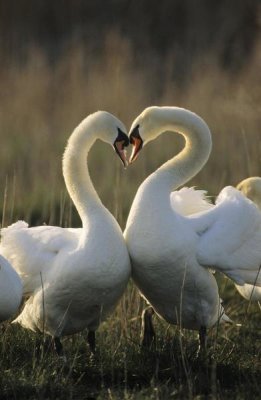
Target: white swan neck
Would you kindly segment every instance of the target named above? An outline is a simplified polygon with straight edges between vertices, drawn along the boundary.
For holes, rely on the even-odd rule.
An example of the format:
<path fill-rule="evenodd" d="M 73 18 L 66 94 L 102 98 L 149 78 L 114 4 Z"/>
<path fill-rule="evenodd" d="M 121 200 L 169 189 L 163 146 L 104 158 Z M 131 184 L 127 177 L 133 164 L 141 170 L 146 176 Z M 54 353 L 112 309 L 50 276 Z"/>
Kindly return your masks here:
<path fill-rule="evenodd" d="M 185 139 L 185 146 L 180 153 L 165 163 L 152 174 L 148 179 L 162 186 L 165 186 L 169 193 L 185 183 L 196 175 L 202 168 L 207 161 L 211 151 L 212 146 L 211 135 L 210 131 L 206 123 L 197 115 L 185 109 L 174 109 L 168 108 L 164 110 L 162 117 L 158 121 L 159 132 L 162 133 L 168 131 L 177 132 L 183 135 Z"/>
<path fill-rule="evenodd" d="M 83 224 L 83 227 L 88 224 L 90 217 L 97 208 L 105 208 L 102 204 L 96 191 L 93 185 L 88 171 L 87 160 L 88 153 L 97 138 L 95 130 L 91 123 L 86 119 L 76 128 L 70 137 L 63 157 L 63 174 L 66 186 L 70 196 L 79 214 Z"/>
<path fill-rule="evenodd" d="M 191 178 L 198 173 L 206 162 L 210 154 L 212 145 L 210 132 L 208 127 L 204 121 L 197 115 L 187 110 L 178 108 L 166 107 L 162 108 L 153 108 L 149 120 L 150 125 L 149 138 L 155 138 L 166 131 L 177 132 L 183 135 L 185 139 L 185 146 L 181 152 L 170 160 L 165 163 L 147 178 L 139 188 L 132 205 L 126 226 L 125 235 L 131 234 L 132 228 L 136 226 L 137 220 L 142 221 L 143 229 L 146 221 L 146 229 L 150 231 L 150 220 L 153 226 L 158 226 L 172 224 L 176 213 L 173 211 L 170 200 L 170 196 L 171 192 L 187 182 Z"/>

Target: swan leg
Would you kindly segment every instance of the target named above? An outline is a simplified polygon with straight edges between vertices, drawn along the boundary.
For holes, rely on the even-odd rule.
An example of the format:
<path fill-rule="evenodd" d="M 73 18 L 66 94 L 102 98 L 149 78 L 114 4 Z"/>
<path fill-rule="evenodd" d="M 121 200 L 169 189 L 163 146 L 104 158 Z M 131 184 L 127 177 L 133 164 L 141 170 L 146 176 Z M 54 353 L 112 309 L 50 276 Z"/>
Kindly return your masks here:
<path fill-rule="evenodd" d="M 153 324 L 152 319 L 152 318 L 154 314 L 154 310 L 152 307 L 148 307 L 143 311 L 142 316 L 142 326 L 141 335 L 142 339 L 141 343 L 142 347 L 150 348 L 155 345 L 155 341 L 156 335 Z"/>
<path fill-rule="evenodd" d="M 43 343 L 43 351 L 46 352 L 50 352 L 50 351 L 52 348 L 52 340 L 51 336 L 47 336 L 47 334 L 44 338 Z"/>
<path fill-rule="evenodd" d="M 92 354 L 93 353 L 94 355 L 96 346 L 95 335 L 95 331 L 89 331 L 87 336 L 87 340 Z"/>
<path fill-rule="evenodd" d="M 205 355 L 207 351 L 207 330 L 205 326 L 201 326 L 199 330 L 199 355 Z"/>
<path fill-rule="evenodd" d="M 53 339 L 54 343 L 54 347 L 56 352 L 60 357 L 64 357 L 63 348 L 62 344 L 59 338 L 60 337 L 54 337 Z"/>
<path fill-rule="evenodd" d="M 46 354 L 49 353 L 53 346 L 52 338 L 49 336 L 47 335 L 43 337 L 38 337 L 37 335 L 36 339 L 35 352 L 37 358 L 40 359 Z"/>

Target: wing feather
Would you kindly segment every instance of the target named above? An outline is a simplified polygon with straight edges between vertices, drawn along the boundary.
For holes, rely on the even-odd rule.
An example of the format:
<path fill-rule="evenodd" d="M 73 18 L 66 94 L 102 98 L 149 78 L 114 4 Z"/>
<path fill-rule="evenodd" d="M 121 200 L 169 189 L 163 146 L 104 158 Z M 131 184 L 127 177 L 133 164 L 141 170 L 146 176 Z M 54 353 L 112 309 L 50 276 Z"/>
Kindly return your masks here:
<path fill-rule="evenodd" d="M 8 259 L 22 279 L 24 288 L 24 294 L 29 294 L 41 285 L 41 274 L 45 275 L 55 263 L 55 259 L 61 251 L 73 246 L 77 244 L 81 229 L 63 228 L 52 226 L 42 226 L 29 228 L 27 223 L 23 221 L 19 221 L 1 230 L 1 234 L 0 253 Z"/>
<path fill-rule="evenodd" d="M 226 275 L 240 285 L 245 283 L 254 284 L 261 287 L 261 274 L 258 272 L 261 264 L 261 214 L 257 207 L 250 200 L 245 198 L 239 191 L 232 187 L 226 187 L 221 192 L 216 201 L 216 206 L 208 211 L 188 217 L 189 222 L 193 228 L 198 234 L 199 238 L 197 252 L 197 259 L 201 265 L 210 266 Z"/>
<path fill-rule="evenodd" d="M 213 205 L 210 201 L 206 194 L 207 192 L 203 190 L 197 190 L 193 187 L 184 187 L 179 190 L 175 191 L 171 193 L 170 197 L 172 208 L 181 215 L 185 216 L 207 210 L 213 207 Z"/>

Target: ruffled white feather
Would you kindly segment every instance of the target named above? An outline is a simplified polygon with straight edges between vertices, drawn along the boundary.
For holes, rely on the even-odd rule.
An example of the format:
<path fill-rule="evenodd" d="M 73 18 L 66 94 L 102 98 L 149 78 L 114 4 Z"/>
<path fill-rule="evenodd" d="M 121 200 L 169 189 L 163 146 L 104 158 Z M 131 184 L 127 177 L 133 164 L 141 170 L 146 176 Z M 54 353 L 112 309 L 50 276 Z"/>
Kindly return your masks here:
<path fill-rule="evenodd" d="M 170 196 L 171 204 L 174 210 L 178 213 L 185 216 L 207 210 L 213 207 L 213 205 L 210 200 L 207 196 L 207 192 L 204 190 L 197 190 L 193 187 L 184 187 L 179 190 L 172 192 Z"/>

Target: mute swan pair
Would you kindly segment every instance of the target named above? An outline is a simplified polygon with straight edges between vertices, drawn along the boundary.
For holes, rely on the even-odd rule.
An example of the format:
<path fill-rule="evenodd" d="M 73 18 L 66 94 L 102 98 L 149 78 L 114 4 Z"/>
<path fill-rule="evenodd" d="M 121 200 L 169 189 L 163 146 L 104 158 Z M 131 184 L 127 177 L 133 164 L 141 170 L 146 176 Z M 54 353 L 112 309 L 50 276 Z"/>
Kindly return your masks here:
<path fill-rule="evenodd" d="M 127 163 L 124 149 L 129 143 L 124 125 L 116 118 L 109 113 L 100 111 L 89 116 L 81 122 L 71 135 L 64 153 L 63 162 L 63 174 L 68 192 L 77 209 L 82 221 L 82 228 L 77 229 L 43 226 L 29 228 L 25 222 L 20 221 L 1 231 L 2 239 L 0 246 L 0 251 L 11 263 L 22 278 L 25 294 L 30 296 L 25 305 L 24 309 L 14 322 L 20 323 L 23 327 L 36 331 L 44 332 L 52 336 L 58 354 L 63 355 L 62 345 L 60 341 L 61 336 L 73 334 L 87 328 L 89 332 L 88 341 L 93 352 L 95 347 L 95 332 L 99 325 L 114 308 L 125 290 L 131 271 L 129 256 L 123 237 L 121 229 L 114 218 L 102 204 L 92 184 L 86 164 L 86 159 L 89 149 L 98 138 L 112 145 L 124 164 Z"/>
<path fill-rule="evenodd" d="M 148 107 L 133 122 L 129 136 L 133 149 L 130 162 L 135 161 L 144 145 L 166 131 L 178 132 L 185 137 L 185 147 L 179 154 L 165 163 L 147 178 L 140 186 L 133 202 L 128 218 L 124 235 L 132 262 L 133 278 L 141 293 L 153 307 L 157 314 L 171 324 L 178 324 L 185 328 L 199 331 L 201 349 L 206 347 L 206 330 L 218 322 L 229 320 L 225 314 L 219 297 L 217 283 L 209 268 L 210 267 L 225 274 L 239 285 L 246 283 L 261 285 L 261 276 L 256 277 L 261 263 L 261 215 L 256 206 L 242 195 L 239 191 L 231 187 L 224 188 L 219 195 L 215 206 L 203 211 L 185 216 L 175 211 L 171 202 L 171 191 L 184 184 L 199 172 L 207 161 L 211 151 L 212 143 L 209 128 L 199 116 L 187 110 L 174 107 Z M 146 338 L 147 343 L 153 338 Z"/>
<path fill-rule="evenodd" d="M 0 255 L 0 323 L 12 317 L 17 311 L 22 299 L 22 284 L 21 280 L 19 276 L 6 259 Z"/>
<path fill-rule="evenodd" d="M 178 324 L 185 328 L 199 330 L 201 346 L 205 346 L 207 328 L 220 321 L 229 320 L 222 308 L 215 279 L 207 267 L 211 266 L 222 272 L 239 284 L 255 282 L 261 259 L 260 241 L 261 237 L 261 217 L 256 207 L 233 188 L 227 187 L 219 194 L 216 207 L 204 206 L 201 212 L 195 214 L 194 209 L 186 209 L 187 217 L 175 211 L 179 199 L 171 191 L 185 183 L 201 169 L 208 159 L 211 149 L 211 135 L 205 122 L 195 114 L 183 109 L 172 107 L 149 107 L 134 122 L 131 129 L 130 140 L 134 146 L 131 163 L 137 158 L 142 146 L 166 130 L 177 131 L 185 136 L 186 144 L 182 152 L 149 176 L 140 187 L 133 203 L 124 233 L 133 266 L 133 277 L 140 290 L 159 315 L 171 323 Z M 93 351 L 95 344 L 95 331 L 101 322 L 114 308 L 126 287 L 130 274 L 129 256 L 120 229 L 115 220 L 101 203 L 92 185 L 86 166 L 86 156 L 95 139 L 99 138 L 112 144 L 126 166 L 124 147 L 129 144 L 123 124 L 107 112 L 98 112 L 86 118 L 75 130 L 69 140 L 63 159 L 63 170 L 66 186 L 83 222 L 82 229 L 75 229 L 46 226 L 30 228 L 22 220 L 2 231 L 1 253 L 7 257 L 21 276 L 24 284 L 24 293 L 30 296 L 22 312 L 16 320 L 26 328 L 43 331 L 53 336 L 58 353 L 62 353 L 60 337 L 80 331 L 85 328 L 89 329 L 88 340 Z M 260 276 L 255 284 L 261 285 Z"/>

